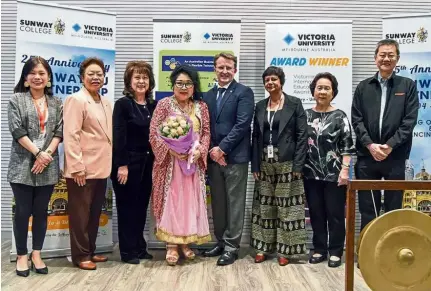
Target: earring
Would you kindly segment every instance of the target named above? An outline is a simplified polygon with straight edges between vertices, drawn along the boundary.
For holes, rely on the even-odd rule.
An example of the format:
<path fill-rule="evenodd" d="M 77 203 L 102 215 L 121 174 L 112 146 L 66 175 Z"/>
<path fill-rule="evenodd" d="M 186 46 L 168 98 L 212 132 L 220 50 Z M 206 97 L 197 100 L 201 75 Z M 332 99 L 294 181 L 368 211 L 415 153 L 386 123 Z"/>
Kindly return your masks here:
<path fill-rule="evenodd" d="M 46 87 L 50 88 L 52 85 L 50 81 L 48 81 L 46 85 Z"/>
<path fill-rule="evenodd" d="M 29 86 L 29 84 L 26 80 L 24 83 L 24 86 L 28 88 Z"/>

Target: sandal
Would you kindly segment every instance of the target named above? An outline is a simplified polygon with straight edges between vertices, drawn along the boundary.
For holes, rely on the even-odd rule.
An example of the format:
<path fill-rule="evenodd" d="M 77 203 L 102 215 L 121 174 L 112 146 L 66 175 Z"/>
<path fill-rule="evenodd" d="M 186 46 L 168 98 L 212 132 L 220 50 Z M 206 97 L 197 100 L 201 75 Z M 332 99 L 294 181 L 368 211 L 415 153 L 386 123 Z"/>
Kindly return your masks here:
<path fill-rule="evenodd" d="M 167 264 L 171 266 L 175 266 L 177 263 L 179 259 L 179 255 L 177 245 L 167 245 L 167 249 L 166 260 Z"/>
<path fill-rule="evenodd" d="M 194 250 L 193 252 L 187 245 L 181 245 L 181 249 L 184 256 L 187 260 L 191 260 L 195 259 L 196 254 L 195 256 Z"/>
<path fill-rule="evenodd" d="M 260 263 L 266 260 L 266 258 L 265 254 L 261 253 L 257 253 L 255 257 L 255 261 L 253 262 L 258 263 Z"/>

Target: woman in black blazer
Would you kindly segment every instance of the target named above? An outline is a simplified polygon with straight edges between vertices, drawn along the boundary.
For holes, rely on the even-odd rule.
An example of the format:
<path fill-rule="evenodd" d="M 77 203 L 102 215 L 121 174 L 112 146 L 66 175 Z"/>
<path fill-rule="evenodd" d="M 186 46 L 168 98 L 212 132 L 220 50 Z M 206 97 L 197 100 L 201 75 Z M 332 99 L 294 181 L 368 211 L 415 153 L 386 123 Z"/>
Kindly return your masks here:
<path fill-rule="evenodd" d="M 149 131 L 150 123 L 156 103 L 151 97 L 151 93 L 155 86 L 155 82 L 152 67 L 144 61 L 132 61 L 127 64 L 124 75 L 124 89 L 123 93 L 125 96 L 116 101 L 113 113 L 113 169 L 111 176 L 115 193 L 118 218 L 119 244 L 121 260 L 131 264 L 139 264 L 139 259 L 153 259 L 147 251 L 147 245 L 143 235 L 146 220 L 146 216 L 152 188 L 152 172 L 154 157 L 149 141 Z"/>
<path fill-rule="evenodd" d="M 301 174 L 305 160 L 307 148 L 307 122 L 305 113 L 300 99 L 286 94 L 282 90 L 285 80 L 285 75 L 281 68 L 271 66 L 266 69 L 262 76 L 265 88 L 270 96 L 256 104 L 252 140 L 252 171 L 256 181 L 252 212 L 252 224 L 251 245 L 256 251 L 255 263 L 260 263 L 266 259 L 266 255 L 274 252 L 278 253 L 278 263 L 283 266 L 288 264 L 288 259 L 302 256 L 306 252 L 305 207 L 304 209 L 305 198 Z"/>

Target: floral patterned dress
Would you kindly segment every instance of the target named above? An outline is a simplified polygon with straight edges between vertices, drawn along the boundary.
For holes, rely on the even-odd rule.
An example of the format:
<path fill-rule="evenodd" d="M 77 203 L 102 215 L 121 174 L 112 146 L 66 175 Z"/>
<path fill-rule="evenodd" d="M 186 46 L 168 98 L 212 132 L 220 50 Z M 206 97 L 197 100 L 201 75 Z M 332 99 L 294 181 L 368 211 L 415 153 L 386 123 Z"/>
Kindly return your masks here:
<path fill-rule="evenodd" d="M 205 172 L 207 167 L 207 159 L 210 137 L 209 115 L 207 105 L 201 101 L 195 101 L 190 118 L 193 122 L 193 130 L 199 134 L 199 144 L 198 149 L 201 155 L 197 163 L 197 171 L 192 175 L 188 176 L 184 175 L 177 159 L 169 155 L 169 148 L 160 137 L 159 126 L 172 114 L 183 114 L 172 97 L 162 99 L 157 105 L 150 126 L 150 141 L 155 157 L 153 172 L 152 208 L 156 219 L 156 237 L 160 240 L 175 244 L 205 243 L 211 240 L 207 215 L 206 204 Z"/>
<path fill-rule="evenodd" d="M 353 143 L 351 127 L 347 116 L 343 111 L 338 109 L 328 112 L 317 112 L 312 109 L 306 109 L 308 128 L 308 148 L 307 157 L 304 169 L 304 177 L 307 179 L 321 180 L 331 182 L 337 182 L 339 174 L 341 170 L 343 155 L 351 155 L 355 153 L 355 148 Z"/>

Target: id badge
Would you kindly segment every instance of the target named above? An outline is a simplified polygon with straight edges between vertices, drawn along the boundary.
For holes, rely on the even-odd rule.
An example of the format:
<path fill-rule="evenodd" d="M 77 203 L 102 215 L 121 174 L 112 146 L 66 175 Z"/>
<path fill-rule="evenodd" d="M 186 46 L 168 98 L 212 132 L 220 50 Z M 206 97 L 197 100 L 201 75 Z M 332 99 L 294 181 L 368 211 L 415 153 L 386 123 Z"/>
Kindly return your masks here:
<path fill-rule="evenodd" d="M 267 151 L 268 159 L 270 159 L 274 158 L 274 150 L 273 145 L 268 145 L 267 147 Z"/>

